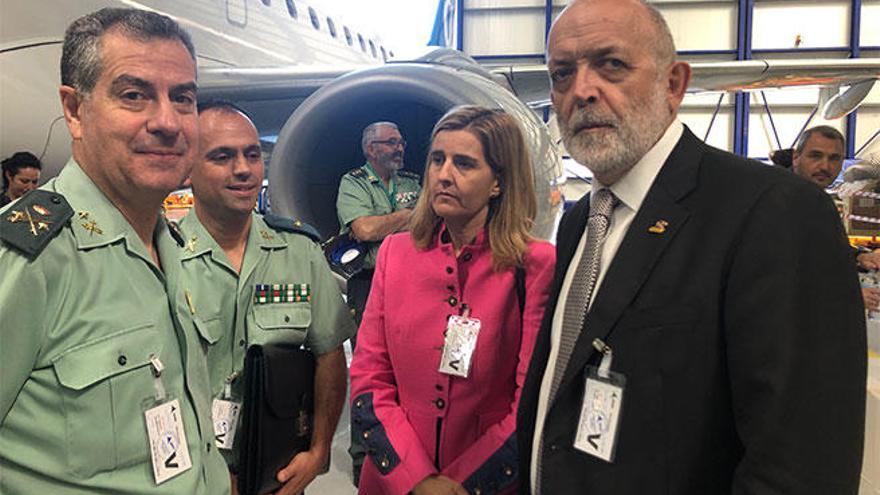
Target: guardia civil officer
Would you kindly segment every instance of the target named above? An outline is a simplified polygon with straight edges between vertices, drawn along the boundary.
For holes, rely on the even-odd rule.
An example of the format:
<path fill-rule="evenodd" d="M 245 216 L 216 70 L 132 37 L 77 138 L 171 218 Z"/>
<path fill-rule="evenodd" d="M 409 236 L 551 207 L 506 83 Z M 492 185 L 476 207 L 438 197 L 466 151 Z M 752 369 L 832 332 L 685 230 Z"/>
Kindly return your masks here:
<path fill-rule="evenodd" d="M 183 326 L 180 314 L 186 307 L 178 282 L 180 246 L 159 213 L 163 198 L 186 178 L 196 151 L 196 62 L 190 37 L 172 19 L 153 13 L 129 9 L 104 9 L 73 21 L 66 33 L 62 53 L 60 98 L 72 142 L 72 158 L 58 176 L 0 212 L 0 363 L 0 494 L 34 493 L 221 494 L 230 490 L 222 458 L 213 444 L 206 361 L 198 335 Z"/>
<path fill-rule="evenodd" d="M 406 143 L 395 123 L 380 120 L 369 125 L 363 130 L 361 144 L 366 161 L 363 165 L 348 172 L 341 178 L 337 199 L 337 213 L 342 235 L 349 234 L 366 248 L 363 268 L 347 281 L 347 302 L 359 326 L 370 290 L 379 246 L 384 238 L 393 233 L 406 229 L 421 188 L 418 174 L 402 170 Z M 349 451 L 353 461 L 353 482 L 357 486 L 361 467 L 364 463 L 365 451 L 359 439 L 352 435 L 352 441 Z M 353 348 L 356 342 L 352 339 Z"/>
<path fill-rule="evenodd" d="M 316 239 L 318 234 L 304 225 L 270 215 L 264 217 L 253 211 L 264 178 L 264 166 L 257 130 L 246 114 L 228 102 L 212 102 L 200 107 L 200 149 L 191 177 L 196 207 L 180 222 L 185 240 L 183 263 L 186 281 L 192 289 L 193 308 L 210 338 L 208 356 L 213 396 L 223 406 L 216 409 L 214 419 L 217 424 L 236 424 L 237 416 L 232 412 L 242 400 L 242 374 L 247 349 L 250 345 L 273 343 L 305 344 L 316 356 L 315 393 L 316 401 L 311 449 L 295 456 L 276 476 L 284 485 L 277 494 L 299 494 L 327 464 L 332 437 L 342 408 L 346 390 L 346 366 L 341 344 L 356 330 Z M 221 431 L 225 456 L 233 473 L 237 458 L 234 431 Z"/>
<path fill-rule="evenodd" d="M 342 234 L 348 233 L 367 247 L 363 269 L 348 282 L 348 303 L 355 311 L 355 318 L 359 325 L 369 290 L 379 245 L 384 238 L 394 232 L 405 230 L 420 190 L 420 180 L 417 174 L 402 169 L 406 143 L 396 124 L 389 122 L 375 122 L 365 128 L 362 135 L 362 149 L 366 160 L 365 164 L 346 173 L 341 179 L 337 200 L 337 212 Z"/>

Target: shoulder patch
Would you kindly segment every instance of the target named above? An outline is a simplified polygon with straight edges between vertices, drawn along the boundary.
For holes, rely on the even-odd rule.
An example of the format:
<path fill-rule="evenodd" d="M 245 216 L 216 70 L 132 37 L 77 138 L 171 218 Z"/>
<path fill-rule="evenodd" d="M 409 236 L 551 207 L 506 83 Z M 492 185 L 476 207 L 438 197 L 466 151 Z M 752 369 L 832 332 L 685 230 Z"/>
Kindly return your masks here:
<path fill-rule="evenodd" d="M 0 238 L 4 243 L 21 252 L 31 260 L 35 259 L 68 222 L 74 214 L 73 210 L 65 198 L 57 192 L 36 189 L 26 194 L 4 212 L 0 218 Z"/>
<path fill-rule="evenodd" d="M 268 226 L 277 231 L 283 231 L 295 233 L 303 235 L 311 239 L 317 243 L 321 243 L 321 237 L 319 233 L 315 228 L 308 224 L 298 220 L 294 220 L 269 213 L 266 213 L 263 218 Z"/>
<path fill-rule="evenodd" d="M 347 174 L 353 177 L 360 179 L 364 179 L 369 177 L 369 175 L 366 170 L 362 167 L 359 167 L 354 169 L 347 172 Z"/>
<path fill-rule="evenodd" d="M 421 176 L 418 174 L 414 172 L 407 170 L 400 170 L 396 172 L 398 176 L 412 179 L 417 181 L 421 181 Z"/>

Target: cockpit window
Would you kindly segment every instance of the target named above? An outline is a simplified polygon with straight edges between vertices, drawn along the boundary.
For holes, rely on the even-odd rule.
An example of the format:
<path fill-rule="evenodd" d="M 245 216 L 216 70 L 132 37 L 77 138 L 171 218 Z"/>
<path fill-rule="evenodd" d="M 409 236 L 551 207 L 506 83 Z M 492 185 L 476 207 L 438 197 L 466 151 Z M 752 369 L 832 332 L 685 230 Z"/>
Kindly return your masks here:
<path fill-rule="evenodd" d="M 377 53 L 375 45 L 373 41 L 371 40 L 369 40 L 369 45 L 371 53 L 373 58 L 375 58 L 377 57 Z"/>
<path fill-rule="evenodd" d="M 366 45 L 363 36 L 359 33 L 357 36 L 361 49 L 364 52 L 366 52 Z"/>
<path fill-rule="evenodd" d="M 343 26 L 344 34 L 348 45 L 351 46 L 353 45 L 353 40 L 352 35 L 350 30 L 347 26 Z"/>

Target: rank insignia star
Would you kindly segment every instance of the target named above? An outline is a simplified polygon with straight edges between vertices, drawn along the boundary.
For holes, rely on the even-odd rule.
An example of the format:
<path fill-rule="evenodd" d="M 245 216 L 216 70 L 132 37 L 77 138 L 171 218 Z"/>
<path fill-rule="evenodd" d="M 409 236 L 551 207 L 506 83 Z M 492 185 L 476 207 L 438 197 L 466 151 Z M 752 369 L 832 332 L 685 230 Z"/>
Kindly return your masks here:
<path fill-rule="evenodd" d="M 25 216 L 21 211 L 13 210 L 11 215 L 7 217 L 7 220 L 12 223 L 16 223 L 20 222 L 25 221 Z"/>
<path fill-rule="evenodd" d="M 195 235 L 186 242 L 185 249 L 191 253 L 194 253 L 197 245 L 198 239 Z"/>
<path fill-rule="evenodd" d="M 265 230 L 260 230 L 260 234 L 264 240 L 269 241 L 273 240 L 274 236 Z"/>

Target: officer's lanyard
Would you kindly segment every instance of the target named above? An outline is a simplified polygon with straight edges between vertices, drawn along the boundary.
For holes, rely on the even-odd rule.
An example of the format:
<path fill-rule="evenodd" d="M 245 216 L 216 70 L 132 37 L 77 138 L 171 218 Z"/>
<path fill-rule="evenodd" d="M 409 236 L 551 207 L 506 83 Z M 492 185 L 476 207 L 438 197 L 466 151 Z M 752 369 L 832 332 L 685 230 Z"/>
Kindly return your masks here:
<path fill-rule="evenodd" d="M 397 188 L 393 173 L 389 177 L 390 192 L 385 186 L 384 183 L 379 175 L 374 170 L 369 162 L 367 162 L 366 166 L 371 174 L 379 180 L 379 184 L 389 201 L 392 211 L 395 211 L 397 206 L 396 197 Z"/>

